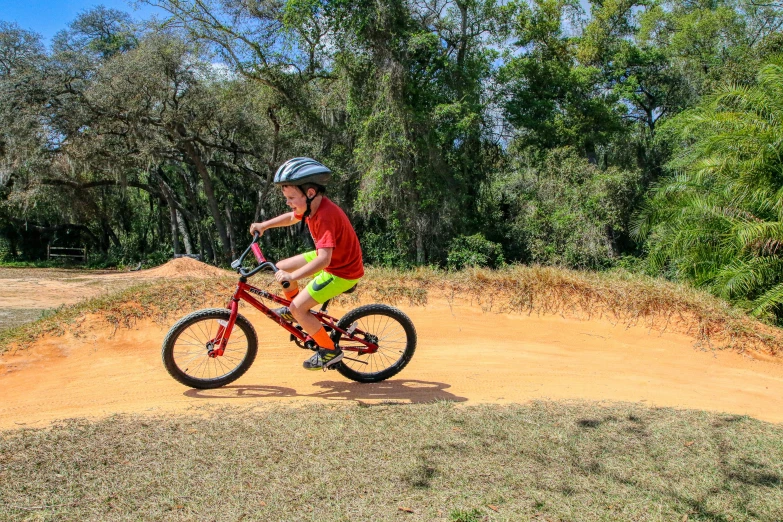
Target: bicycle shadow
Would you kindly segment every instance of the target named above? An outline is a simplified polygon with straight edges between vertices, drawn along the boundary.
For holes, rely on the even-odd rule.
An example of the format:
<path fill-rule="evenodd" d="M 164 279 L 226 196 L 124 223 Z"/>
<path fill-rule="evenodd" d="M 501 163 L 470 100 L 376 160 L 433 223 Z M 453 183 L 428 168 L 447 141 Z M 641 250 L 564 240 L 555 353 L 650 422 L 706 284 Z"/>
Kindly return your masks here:
<path fill-rule="evenodd" d="M 232 385 L 210 390 L 200 390 L 192 389 L 185 391 L 184 395 L 191 398 L 212 399 L 282 398 L 305 397 L 330 400 L 353 401 L 363 405 L 398 403 L 421 403 L 437 401 L 466 402 L 467 398 L 456 395 L 446 390 L 452 386 L 446 383 L 406 379 L 401 379 L 369 384 L 341 381 L 318 381 L 312 385 L 323 389 L 313 393 L 302 393 L 292 388 L 276 386 L 252 385 Z"/>

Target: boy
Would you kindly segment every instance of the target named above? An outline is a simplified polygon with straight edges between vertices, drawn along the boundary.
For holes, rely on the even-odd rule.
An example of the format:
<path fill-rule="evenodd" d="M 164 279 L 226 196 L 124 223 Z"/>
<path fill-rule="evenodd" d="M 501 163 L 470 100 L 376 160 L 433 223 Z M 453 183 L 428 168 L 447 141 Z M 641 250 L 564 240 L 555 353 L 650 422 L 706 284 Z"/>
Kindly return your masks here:
<path fill-rule="evenodd" d="M 278 282 L 289 281 L 291 286 L 283 292 L 292 301 L 290 307 L 279 308 L 273 311 L 287 320 L 295 319 L 319 347 L 318 351 L 303 363 L 304 368 L 311 370 L 325 369 L 339 362 L 343 357 L 342 351 L 335 345 L 322 325 L 310 312 L 311 308 L 352 288 L 364 274 L 361 250 L 357 236 L 345 213 L 325 196 L 325 187 L 331 176 L 331 170 L 311 158 L 293 158 L 282 165 L 275 174 L 274 183 L 281 187 L 287 204 L 293 211 L 260 223 L 252 223 L 250 233 L 258 232 L 261 236 L 267 229 L 294 225 L 304 219 L 314 240 L 316 250 L 295 256 L 278 262 L 279 271 L 274 275 Z M 297 281 L 312 275 L 316 275 L 304 291 L 300 293 Z"/>

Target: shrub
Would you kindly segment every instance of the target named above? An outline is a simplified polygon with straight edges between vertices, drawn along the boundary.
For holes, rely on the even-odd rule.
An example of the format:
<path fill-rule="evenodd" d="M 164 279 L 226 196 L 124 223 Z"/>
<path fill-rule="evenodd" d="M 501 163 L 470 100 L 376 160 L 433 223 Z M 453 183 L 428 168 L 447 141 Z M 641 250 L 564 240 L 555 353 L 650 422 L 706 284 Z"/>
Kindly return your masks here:
<path fill-rule="evenodd" d="M 455 238 L 451 241 L 447 258 L 447 264 L 448 268 L 457 270 L 466 267 L 480 267 L 497 268 L 504 265 L 505 261 L 501 245 L 488 240 L 481 233 L 470 236 L 461 235 Z"/>

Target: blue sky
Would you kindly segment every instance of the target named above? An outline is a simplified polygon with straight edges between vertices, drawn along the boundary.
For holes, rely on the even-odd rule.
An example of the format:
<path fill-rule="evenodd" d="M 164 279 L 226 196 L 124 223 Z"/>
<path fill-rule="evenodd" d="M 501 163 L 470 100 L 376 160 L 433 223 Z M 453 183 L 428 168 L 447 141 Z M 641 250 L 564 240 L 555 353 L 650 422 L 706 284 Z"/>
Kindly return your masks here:
<path fill-rule="evenodd" d="M 45 0 L 0 0 L 0 20 L 16 23 L 24 29 L 33 31 L 43 36 L 45 42 L 49 43 L 54 34 L 60 30 L 65 29 L 68 23 L 74 19 L 79 13 L 99 5 L 127 12 L 135 19 L 144 19 L 149 18 L 154 14 L 162 15 L 163 11 L 148 5 L 139 6 L 136 10 L 130 1 L 122 0 L 71 0 L 67 1 Z"/>

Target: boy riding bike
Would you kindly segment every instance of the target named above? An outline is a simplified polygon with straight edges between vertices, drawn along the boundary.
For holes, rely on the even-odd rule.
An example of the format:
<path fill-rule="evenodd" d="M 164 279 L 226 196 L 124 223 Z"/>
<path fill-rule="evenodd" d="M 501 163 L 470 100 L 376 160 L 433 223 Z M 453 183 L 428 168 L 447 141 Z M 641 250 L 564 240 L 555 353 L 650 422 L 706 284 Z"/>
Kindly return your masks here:
<path fill-rule="evenodd" d="M 287 281 L 291 284 L 284 292 L 291 305 L 273 311 L 285 319 L 297 321 L 319 347 L 315 354 L 303 363 L 304 369 L 315 370 L 330 367 L 343 359 L 343 354 L 318 319 L 311 315 L 310 309 L 354 287 L 364 274 L 361 249 L 356 234 L 344 211 L 325 196 L 325 187 L 331 176 L 331 171 L 324 165 L 310 158 L 293 158 L 284 163 L 275 174 L 274 183 L 281 187 L 287 204 L 293 211 L 260 223 L 253 223 L 250 228 L 251 235 L 257 232 L 262 235 L 266 229 L 295 225 L 304 219 L 313 238 L 316 250 L 304 253 L 278 262 L 275 277 L 280 284 Z M 300 292 L 297 280 L 315 275 L 304 291 Z"/>

